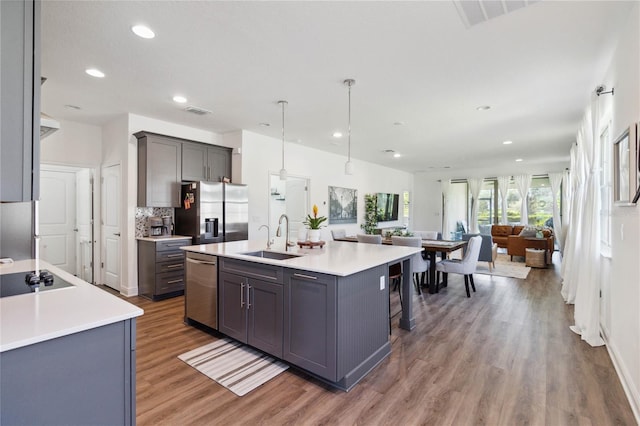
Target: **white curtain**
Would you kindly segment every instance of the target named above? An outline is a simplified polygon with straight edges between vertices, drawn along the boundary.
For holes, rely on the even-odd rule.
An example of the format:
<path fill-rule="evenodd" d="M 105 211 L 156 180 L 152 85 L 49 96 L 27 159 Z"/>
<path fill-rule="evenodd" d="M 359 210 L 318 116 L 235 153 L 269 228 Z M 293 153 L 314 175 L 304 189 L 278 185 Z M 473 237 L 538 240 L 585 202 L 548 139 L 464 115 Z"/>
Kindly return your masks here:
<path fill-rule="evenodd" d="M 569 220 L 565 227 L 564 235 L 565 241 L 561 271 L 563 282 L 561 293 L 566 303 L 571 304 L 575 303 L 575 297 L 577 286 L 577 280 L 572 278 L 573 261 L 577 247 L 579 247 L 581 236 L 578 232 L 580 219 L 581 221 L 580 208 L 583 192 L 582 184 L 584 177 L 583 163 L 578 146 L 583 144 L 582 130 L 579 130 L 577 136 L 577 142 L 570 150 L 570 173 L 571 191 L 569 198 L 568 216 Z"/>
<path fill-rule="evenodd" d="M 499 176 L 497 179 L 498 183 L 498 187 L 500 192 L 502 207 L 501 224 L 508 224 L 507 211 L 507 196 L 510 182 L 511 178 L 510 176 Z"/>
<path fill-rule="evenodd" d="M 567 224 L 570 217 L 571 206 L 570 197 L 572 192 L 571 175 L 569 170 L 565 170 L 563 174 L 562 191 L 562 205 L 563 209 L 562 216 L 562 229 L 561 235 L 559 235 L 560 240 L 561 254 L 563 254 L 564 250 L 567 232 Z"/>
<path fill-rule="evenodd" d="M 575 291 L 574 325 L 570 327 L 572 331 L 581 335 L 582 339 L 592 346 L 602 346 L 604 342 L 599 333 L 600 303 L 599 297 L 600 287 L 600 217 L 599 213 L 600 193 L 599 174 L 596 165 L 596 159 L 599 122 L 598 97 L 592 94 L 591 107 L 587 109 L 580 132 L 582 137 L 577 146 L 578 159 L 582 159 L 581 169 L 584 179 L 575 192 L 581 199 L 580 203 L 573 202 L 572 209 L 578 212 L 572 216 L 580 216 L 576 227 L 572 226 L 572 230 L 568 238 L 576 245 L 572 248 L 573 255 L 567 270 L 567 279 Z"/>
<path fill-rule="evenodd" d="M 525 174 L 514 176 L 514 180 L 522 200 L 521 207 L 521 218 L 520 223 L 523 225 L 528 225 L 528 193 L 530 188 L 531 182 L 531 175 Z"/>
<path fill-rule="evenodd" d="M 557 241 L 560 251 L 562 251 L 562 242 L 561 238 L 562 232 L 562 226 L 560 212 L 560 207 L 557 201 L 561 186 L 563 178 L 563 173 L 561 172 L 559 173 L 551 173 L 547 176 L 549 176 L 550 184 L 552 192 L 553 206 L 553 229 L 555 240 Z"/>
<path fill-rule="evenodd" d="M 442 238 L 445 240 L 449 239 L 450 228 L 448 207 L 450 187 L 451 187 L 450 180 L 441 180 L 441 188 L 443 200 L 443 208 L 442 231 Z"/>
<path fill-rule="evenodd" d="M 481 190 L 484 179 L 482 178 L 474 178 L 472 179 L 468 179 L 469 188 L 472 198 L 473 202 L 472 207 L 470 229 L 471 227 L 470 233 L 479 233 L 478 223 L 477 219 L 478 215 L 478 202 L 479 194 Z"/>

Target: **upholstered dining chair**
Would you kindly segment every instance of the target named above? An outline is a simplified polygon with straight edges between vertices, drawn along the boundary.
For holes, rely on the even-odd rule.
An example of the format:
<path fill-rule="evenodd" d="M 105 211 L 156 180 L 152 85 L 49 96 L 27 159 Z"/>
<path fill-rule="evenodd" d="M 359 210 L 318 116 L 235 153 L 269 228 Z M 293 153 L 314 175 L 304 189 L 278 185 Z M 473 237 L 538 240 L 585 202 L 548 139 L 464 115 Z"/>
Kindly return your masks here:
<path fill-rule="evenodd" d="M 448 273 L 455 273 L 464 275 L 465 286 L 467 297 L 470 297 L 469 282 L 474 292 L 476 291 L 473 279 L 473 272 L 475 271 L 482 242 L 482 237 L 478 235 L 470 238 L 464 257 L 460 260 L 454 259 L 446 259 L 436 263 L 436 272 L 443 272 L 443 286 L 447 287 Z"/>
<path fill-rule="evenodd" d="M 359 234 L 358 233 L 357 238 L 358 243 L 380 244 L 382 243 L 382 237 L 381 235 Z"/>
<path fill-rule="evenodd" d="M 419 294 L 421 294 L 421 284 L 425 282 L 425 276 L 431 265 L 429 260 L 423 258 L 422 253 L 416 253 L 411 259 L 411 267 L 416 287 Z M 397 245 L 415 247 L 422 247 L 422 239 L 419 237 L 412 237 L 392 236 L 391 239 L 393 245 Z"/>
<path fill-rule="evenodd" d="M 441 239 L 441 234 L 437 231 L 413 231 L 414 236 L 418 236 L 422 239 L 431 240 L 437 240 Z"/>
<path fill-rule="evenodd" d="M 478 262 L 488 262 L 489 271 L 492 271 L 492 267 L 495 268 L 495 261 L 497 257 L 497 251 L 498 247 L 497 243 L 494 243 L 491 235 L 471 234 L 463 234 L 461 240 L 468 241 L 474 236 L 478 235 L 482 238 L 482 242 L 479 253 L 478 258 Z M 463 249 L 466 251 L 466 248 Z"/>
<path fill-rule="evenodd" d="M 346 230 L 344 229 L 333 229 L 331 230 L 332 238 L 335 240 L 341 238 L 345 238 L 346 236 Z"/>

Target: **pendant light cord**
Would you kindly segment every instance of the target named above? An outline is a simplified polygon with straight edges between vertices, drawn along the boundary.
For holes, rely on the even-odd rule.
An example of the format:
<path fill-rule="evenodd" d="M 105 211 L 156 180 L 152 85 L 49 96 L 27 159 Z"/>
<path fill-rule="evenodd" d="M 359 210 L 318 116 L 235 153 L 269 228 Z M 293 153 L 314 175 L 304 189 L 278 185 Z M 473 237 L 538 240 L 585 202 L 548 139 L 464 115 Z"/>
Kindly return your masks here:
<path fill-rule="evenodd" d="M 351 87 L 352 83 L 350 80 L 348 83 L 348 160 L 350 163 L 351 142 Z"/>
<path fill-rule="evenodd" d="M 285 134 L 285 107 L 286 101 L 280 101 L 280 102 L 282 106 L 282 169 L 285 169 L 284 162 L 284 154 Z"/>

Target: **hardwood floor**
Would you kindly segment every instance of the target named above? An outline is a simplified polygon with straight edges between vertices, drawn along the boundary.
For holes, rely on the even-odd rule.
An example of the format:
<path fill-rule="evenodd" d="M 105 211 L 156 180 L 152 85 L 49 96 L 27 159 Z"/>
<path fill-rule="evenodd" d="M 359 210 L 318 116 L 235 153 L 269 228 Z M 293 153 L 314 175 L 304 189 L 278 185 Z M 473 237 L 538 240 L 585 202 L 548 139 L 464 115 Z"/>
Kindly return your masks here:
<path fill-rule="evenodd" d="M 474 275 L 477 292 L 466 298 L 462 277 L 450 275 L 449 287 L 434 295 L 415 296 L 414 307 L 417 326 L 411 333 L 397 328 L 398 317 L 394 318 L 391 339 L 393 353 L 348 393 L 333 389 L 292 368 L 243 397 L 238 397 L 178 359 L 179 354 L 208 343 L 213 337 L 183 323 L 183 297 L 154 303 L 139 297 L 125 299 L 145 309 L 145 314 L 137 320 L 137 425 L 333 424 L 392 425 L 458 425 L 475 424 L 498 425 L 634 425 L 635 421 L 605 347 L 591 348 L 568 328 L 573 322 L 573 307 L 564 304 L 560 293 L 559 264 L 546 269 L 532 269 L 527 280 Z M 392 312 L 398 310 L 397 291 L 393 296 Z"/>

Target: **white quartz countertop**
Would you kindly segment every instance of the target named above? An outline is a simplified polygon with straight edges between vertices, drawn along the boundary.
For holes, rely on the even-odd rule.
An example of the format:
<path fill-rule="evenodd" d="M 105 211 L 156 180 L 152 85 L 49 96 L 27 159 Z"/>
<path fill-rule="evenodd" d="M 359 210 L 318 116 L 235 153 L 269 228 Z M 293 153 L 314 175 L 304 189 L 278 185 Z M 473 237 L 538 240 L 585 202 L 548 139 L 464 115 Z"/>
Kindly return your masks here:
<path fill-rule="evenodd" d="M 189 239 L 193 238 L 189 236 L 173 235 L 166 235 L 162 236 L 159 236 L 155 237 L 151 236 L 145 237 L 137 237 L 136 240 L 155 242 L 165 241 L 169 241 L 179 239 Z"/>
<path fill-rule="evenodd" d="M 232 242 L 185 246 L 183 250 L 205 254 L 238 259 L 260 263 L 274 265 L 339 276 L 347 276 L 384 264 L 400 260 L 420 252 L 423 248 L 400 246 L 367 244 L 351 242 L 328 241 L 323 248 L 301 248 L 297 246 L 289 248 L 288 253 L 297 254 L 302 256 L 283 260 L 278 260 L 245 255 L 244 253 L 267 249 L 263 240 L 245 240 Z M 284 247 L 273 246 L 270 251 L 285 253 Z"/>
<path fill-rule="evenodd" d="M 0 275 L 46 269 L 74 286 L 59 289 L 0 298 L 0 352 L 6 351 L 132 318 L 142 315 L 143 310 L 60 269 L 44 261 L 24 260 L 0 265 Z"/>

